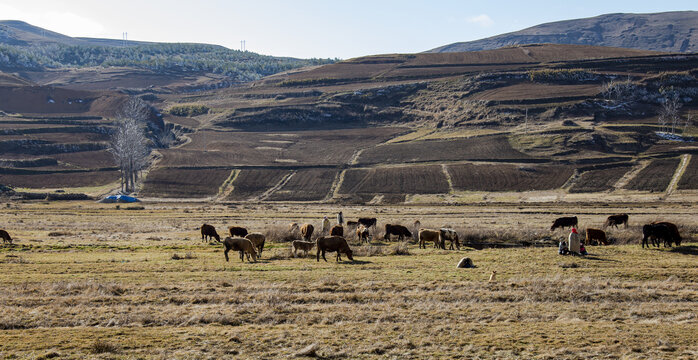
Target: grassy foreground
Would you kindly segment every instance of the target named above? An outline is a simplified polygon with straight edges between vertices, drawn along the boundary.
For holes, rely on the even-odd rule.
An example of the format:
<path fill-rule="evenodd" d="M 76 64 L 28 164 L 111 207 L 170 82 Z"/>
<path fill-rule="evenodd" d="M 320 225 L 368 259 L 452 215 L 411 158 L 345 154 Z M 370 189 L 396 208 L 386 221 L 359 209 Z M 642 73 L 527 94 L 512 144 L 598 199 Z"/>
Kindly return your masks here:
<path fill-rule="evenodd" d="M 388 255 L 396 245 L 355 247 L 357 262 L 316 262 L 314 258 L 292 258 L 285 243 L 273 243 L 258 263 L 241 263 L 235 255 L 225 264 L 221 245 L 200 243 L 192 226 L 168 232 L 154 223 L 197 222 L 205 210 L 184 210 L 165 205 L 148 210 L 115 212 L 114 206 L 70 205 L 23 205 L 2 210 L 9 228 L 23 224 L 38 230 L 20 230 L 17 245 L 0 249 L 0 358 L 154 358 L 161 359 L 278 358 L 310 355 L 322 358 L 530 358 L 553 359 L 600 358 L 622 359 L 647 358 L 689 359 L 698 357 L 696 305 L 698 301 L 698 243 L 686 243 L 681 248 L 643 250 L 637 245 L 589 247 L 590 255 L 584 258 L 559 256 L 553 247 L 448 251 L 409 247 L 409 255 Z M 235 217 L 247 219 L 258 218 L 264 209 L 253 208 L 236 212 Z M 456 262 L 466 255 L 478 266 L 473 269 L 455 269 Z M 47 222 L 64 233 L 46 237 Z M 101 223 L 84 219 L 89 214 L 102 217 Z M 487 282 L 492 270 L 497 271 L 496 282 Z M 384 209 L 393 216 L 404 209 Z"/>

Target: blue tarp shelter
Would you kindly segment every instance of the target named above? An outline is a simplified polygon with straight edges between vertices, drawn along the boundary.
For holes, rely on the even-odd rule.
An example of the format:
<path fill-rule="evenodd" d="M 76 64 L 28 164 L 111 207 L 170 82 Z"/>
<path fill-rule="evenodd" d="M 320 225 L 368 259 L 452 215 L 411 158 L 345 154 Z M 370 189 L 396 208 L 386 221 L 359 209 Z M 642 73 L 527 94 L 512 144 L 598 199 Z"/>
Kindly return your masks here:
<path fill-rule="evenodd" d="M 140 202 L 140 200 L 134 197 L 129 196 L 125 195 L 111 195 L 101 200 L 100 202 L 105 203 L 129 203 Z"/>

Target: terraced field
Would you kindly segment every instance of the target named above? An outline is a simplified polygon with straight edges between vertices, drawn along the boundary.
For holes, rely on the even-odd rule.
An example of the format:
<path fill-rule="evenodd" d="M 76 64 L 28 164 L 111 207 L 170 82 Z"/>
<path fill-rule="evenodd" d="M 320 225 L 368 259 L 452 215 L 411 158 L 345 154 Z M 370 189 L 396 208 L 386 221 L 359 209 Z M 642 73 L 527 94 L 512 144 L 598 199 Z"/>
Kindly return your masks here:
<path fill-rule="evenodd" d="M 453 188 L 458 190 L 475 191 L 524 191 L 558 189 L 570 178 L 574 171 L 573 166 L 515 165 L 491 164 L 459 164 L 447 166 L 452 182 Z"/>
<path fill-rule="evenodd" d="M 389 127 L 331 130 L 317 130 L 282 132 L 253 132 L 207 131 L 191 135 L 192 142 L 180 148 L 162 150 L 163 158 L 159 165 L 168 167 L 205 166 L 277 165 L 284 164 L 309 165 L 335 165 L 349 162 L 356 150 L 366 147 L 370 147 L 387 140 L 396 134 L 405 131 L 403 128 Z"/>
<path fill-rule="evenodd" d="M 678 189 L 698 189 L 698 155 L 692 155 L 691 159 L 684 172 L 683 175 L 678 183 Z"/>
<path fill-rule="evenodd" d="M 0 184 L 5 184 L 12 187 L 31 188 L 39 189 L 46 188 L 50 189 L 61 188 L 87 187 L 100 186 L 118 181 L 120 176 L 119 172 L 115 170 L 109 170 L 105 171 L 87 171 L 55 172 L 51 171 L 45 172 L 33 172 L 27 171 L 18 174 L 4 173 L 0 172 Z"/>
<path fill-rule="evenodd" d="M 269 200 L 276 201 L 312 201 L 321 200 L 327 196 L 338 174 L 338 170 L 334 169 L 301 169 L 296 171 L 286 184 L 270 195 Z"/>
<path fill-rule="evenodd" d="M 654 160 L 634 177 L 625 187 L 626 189 L 656 192 L 662 192 L 666 190 L 680 162 L 680 158 L 675 158 L 673 159 L 668 159 Z"/>
<path fill-rule="evenodd" d="M 629 166 L 618 166 L 609 168 L 584 171 L 581 175 L 569 190 L 570 192 L 577 193 L 582 193 L 601 192 L 610 190 L 617 181 L 632 168 Z"/>
<path fill-rule="evenodd" d="M 281 179 L 290 174 L 290 170 L 276 169 L 243 169 L 240 172 L 232 183 L 233 190 L 226 199 L 228 200 L 239 201 L 247 200 L 261 195 L 278 183 Z"/>
<path fill-rule="evenodd" d="M 149 173 L 144 183 L 141 195 L 149 197 L 193 198 L 213 196 L 217 194 L 220 187 L 231 174 L 231 169 L 188 169 L 156 168 Z"/>
<path fill-rule="evenodd" d="M 512 148 L 506 136 L 496 135 L 463 139 L 443 140 L 417 141 L 381 145 L 362 152 L 358 159 L 358 164 L 375 164 L 384 163 L 397 164 L 414 162 L 475 160 L 526 161 L 536 161 L 533 158 Z"/>
<path fill-rule="evenodd" d="M 447 193 L 449 190 L 449 185 L 443 172 L 441 166 L 405 166 L 401 167 L 383 167 L 368 169 L 347 170 L 338 193 L 345 194 L 355 193 L 360 194 L 424 194 Z"/>

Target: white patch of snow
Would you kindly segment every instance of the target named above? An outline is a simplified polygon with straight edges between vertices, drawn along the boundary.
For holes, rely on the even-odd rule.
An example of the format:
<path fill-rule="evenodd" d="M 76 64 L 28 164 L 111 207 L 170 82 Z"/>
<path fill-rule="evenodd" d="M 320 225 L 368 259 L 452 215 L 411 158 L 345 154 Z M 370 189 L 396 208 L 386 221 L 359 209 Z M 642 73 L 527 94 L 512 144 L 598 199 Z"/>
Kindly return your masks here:
<path fill-rule="evenodd" d="M 667 140 L 685 142 L 689 142 L 693 140 L 683 138 L 681 135 L 664 132 L 655 132 L 656 135 L 663 139 Z"/>

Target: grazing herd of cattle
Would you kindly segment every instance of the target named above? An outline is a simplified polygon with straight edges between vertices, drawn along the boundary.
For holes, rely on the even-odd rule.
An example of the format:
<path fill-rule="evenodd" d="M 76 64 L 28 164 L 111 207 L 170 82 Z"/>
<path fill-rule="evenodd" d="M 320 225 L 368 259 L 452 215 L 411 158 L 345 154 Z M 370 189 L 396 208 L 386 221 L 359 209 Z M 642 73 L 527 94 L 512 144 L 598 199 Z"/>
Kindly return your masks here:
<path fill-rule="evenodd" d="M 682 239 L 676 225 L 670 222 L 658 221 L 643 226 L 643 238 L 641 242 L 643 249 L 646 245 L 649 249 L 649 239 L 655 247 L 659 247 L 661 241 L 663 241 L 665 247 L 671 247 L 674 243 L 678 246 L 680 246 Z M 600 229 L 586 228 L 586 244 L 593 245 L 600 244 L 607 245 L 610 243 L 604 231 Z M 610 215 L 604 224 L 603 228 L 613 227 L 617 228 L 620 224 L 627 228 L 629 218 L 627 214 Z M 578 226 L 578 220 L 575 215 L 574 217 L 563 217 L 556 219 L 551 227 L 551 232 L 557 228 L 574 227 Z"/>
<path fill-rule="evenodd" d="M 337 252 L 336 261 L 341 261 L 340 254 L 345 254 L 349 259 L 353 260 L 352 252 L 344 236 L 344 228 L 341 223 L 329 228 L 329 221 L 323 221 L 322 236 L 314 241 L 310 241 L 315 229 L 312 224 L 304 224 L 290 223 L 289 230 L 291 234 L 300 234 L 302 239 L 291 241 L 291 248 L 294 255 L 301 251 L 307 254 L 313 247 L 317 246 L 316 258 L 318 262 L 321 256 L 326 261 L 325 252 Z M 414 234 L 406 226 L 391 224 L 385 224 L 384 240 L 389 241 L 396 235 L 398 241 L 403 241 L 407 238 L 414 238 L 419 244 L 419 248 L 426 248 L 426 242 L 433 242 L 435 248 L 446 249 L 445 242 L 450 241 L 449 250 L 460 249 L 460 243 L 458 234 L 455 230 L 448 228 L 442 228 L 438 230 L 421 228 L 421 223 L 417 220 L 414 224 Z M 264 234 L 258 233 L 249 233 L 246 228 L 235 226 L 229 228 L 230 237 L 226 237 L 223 241 L 226 261 L 230 261 L 228 255 L 231 250 L 239 252 L 241 261 L 246 257 L 255 261 L 262 254 L 266 239 Z M 660 221 L 644 225 L 643 230 L 642 248 L 650 247 L 649 241 L 657 248 L 663 240 L 665 247 L 671 247 L 673 243 L 680 247 L 682 239 L 676 225 L 672 223 Z M 347 221 L 347 228 L 355 228 L 355 234 L 360 243 L 369 242 L 371 228 L 375 234 L 377 218 L 359 218 L 358 221 Z M 604 230 L 591 228 L 586 228 L 586 242 L 587 245 L 611 244 Z M 578 217 L 558 217 L 553 223 L 550 230 L 578 227 Z M 622 226 L 628 228 L 628 214 L 619 214 L 609 216 L 604 224 L 603 228 Z M 203 224 L 200 229 L 203 242 L 214 239 L 221 243 L 220 237 L 213 225 Z M 0 237 L 4 243 L 12 244 L 12 238 L 7 231 L 0 229 Z"/>
<path fill-rule="evenodd" d="M 344 227 L 339 224 L 330 227 L 326 217 L 323 223 L 322 235 L 314 241 L 310 241 L 315 229 L 312 224 L 306 224 L 290 223 L 289 228 L 290 234 L 300 234 L 301 239 L 291 240 L 291 249 L 295 257 L 300 251 L 307 255 L 313 248 L 317 246 L 316 260 L 319 261 L 321 255 L 326 262 L 325 252 L 337 252 L 336 260 L 341 261 L 341 254 L 345 254 L 349 259 L 353 261 L 353 253 L 349 246 L 345 237 Z M 460 242 L 458 234 L 454 229 L 444 228 L 437 230 L 421 228 L 417 220 L 414 224 L 415 234 L 403 225 L 386 224 L 383 239 L 389 241 L 396 235 L 398 241 L 403 241 L 408 238 L 414 238 L 418 243 L 420 248 L 426 248 L 426 242 L 432 242 L 435 248 L 446 249 L 446 241 L 450 241 L 449 250 L 460 249 Z M 254 261 L 262 254 L 266 237 L 260 233 L 248 233 L 246 228 L 234 226 L 229 228 L 230 236 L 224 239 L 226 261 L 228 261 L 228 251 L 239 251 L 241 262 L 246 256 L 249 262 L 251 257 Z M 655 222 L 643 226 L 643 234 L 642 247 L 649 247 L 648 239 L 658 248 L 661 240 L 667 246 L 671 247 L 674 242 L 678 247 L 681 242 L 681 237 L 675 224 L 667 222 Z M 358 221 L 348 221 L 346 226 L 350 229 L 355 228 L 355 234 L 360 243 L 369 242 L 371 228 L 375 232 L 377 218 L 359 218 Z M 604 230 L 587 227 L 585 243 L 589 245 L 608 245 L 610 242 Z M 578 227 L 578 217 L 572 217 L 561 217 L 554 220 L 550 230 Z M 609 216 L 604 224 L 603 229 L 620 226 L 628 227 L 628 214 L 619 214 Z M 202 241 L 216 238 L 220 243 L 220 237 L 213 226 L 205 224 L 201 226 Z"/>

